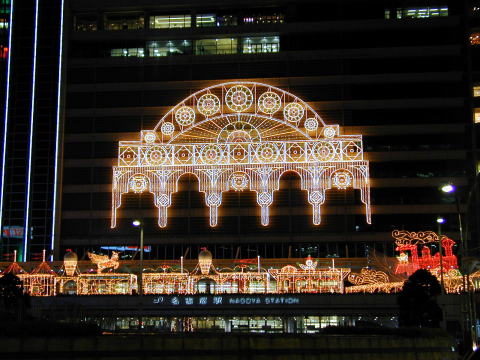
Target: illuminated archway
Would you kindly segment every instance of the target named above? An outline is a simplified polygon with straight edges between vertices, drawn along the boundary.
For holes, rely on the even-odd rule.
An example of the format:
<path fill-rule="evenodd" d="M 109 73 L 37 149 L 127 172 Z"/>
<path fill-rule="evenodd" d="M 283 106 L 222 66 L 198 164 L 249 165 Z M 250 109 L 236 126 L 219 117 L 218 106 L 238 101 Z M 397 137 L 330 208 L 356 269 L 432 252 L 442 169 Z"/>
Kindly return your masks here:
<path fill-rule="evenodd" d="M 154 194 L 154 202 L 159 211 L 158 223 L 161 228 L 167 226 L 167 211 L 172 199 L 172 193 L 176 192 L 178 179 L 185 173 L 193 173 L 199 180 L 199 190 L 205 194 L 206 203 L 210 210 L 210 226 L 216 226 L 218 221 L 218 208 L 222 202 L 222 193 L 231 189 L 238 191 L 249 189 L 257 192 L 257 202 L 261 208 L 261 223 L 266 226 L 269 222 L 269 206 L 273 203 L 273 192 L 279 189 L 279 179 L 285 171 L 294 171 L 300 175 L 302 189 L 308 191 L 308 201 L 313 207 L 313 224 L 318 225 L 321 221 L 321 206 L 325 200 L 325 190 L 333 188 L 344 189 L 352 187 L 361 191 L 361 200 L 365 205 L 367 222 L 371 224 L 369 173 L 368 161 L 363 159 L 362 135 L 340 135 L 338 125 L 326 125 L 320 116 L 306 103 L 294 95 L 275 87 L 255 82 L 229 82 L 206 88 L 191 95 L 170 110 L 159 122 L 153 130 L 142 130 L 139 141 L 120 141 L 118 163 L 113 169 L 112 208 L 112 227 L 116 226 L 117 209 L 121 206 L 122 193 L 150 191 Z"/>

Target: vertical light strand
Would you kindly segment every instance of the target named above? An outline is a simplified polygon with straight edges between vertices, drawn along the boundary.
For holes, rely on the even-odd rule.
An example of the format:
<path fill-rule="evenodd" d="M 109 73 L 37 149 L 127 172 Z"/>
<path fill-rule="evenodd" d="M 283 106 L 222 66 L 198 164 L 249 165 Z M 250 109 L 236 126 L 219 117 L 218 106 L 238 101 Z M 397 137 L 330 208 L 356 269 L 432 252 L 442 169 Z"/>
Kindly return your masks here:
<path fill-rule="evenodd" d="M 6 161 L 7 141 L 8 125 L 9 103 L 9 94 L 11 65 L 12 43 L 13 21 L 13 12 L 14 0 L 11 0 L 10 7 L 9 30 L 8 53 L 7 68 L 6 91 L 5 103 L 4 122 L 4 129 L 2 161 L 1 185 L 0 188 L 0 231 L 3 231 L 3 213 L 4 195 L 5 177 Z"/>
<path fill-rule="evenodd" d="M 35 14 L 34 37 L 33 62 L 32 88 L 31 103 L 30 125 L 29 146 L 28 162 L 27 189 L 27 196 L 25 210 L 24 241 L 24 245 L 23 260 L 26 261 L 27 259 L 27 250 L 28 246 L 30 214 L 31 188 L 32 164 L 33 140 L 34 123 L 35 107 L 35 98 L 36 66 L 38 26 L 38 20 L 39 0 L 35 0 Z"/>
<path fill-rule="evenodd" d="M 58 175 L 59 171 L 58 167 L 59 161 L 60 135 L 61 125 L 60 127 L 61 113 L 61 88 L 63 56 L 63 34 L 64 12 L 64 0 L 62 0 L 61 5 L 61 12 L 59 48 L 58 74 L 57 97 L 56 131 L 54 161 L 54 174 L 53 193 L 52 216 L 51 246 L 50 261 L 53 261 L 53 255 L 55 243 L 56 229 L 56 217 L 57 197 Z"/>

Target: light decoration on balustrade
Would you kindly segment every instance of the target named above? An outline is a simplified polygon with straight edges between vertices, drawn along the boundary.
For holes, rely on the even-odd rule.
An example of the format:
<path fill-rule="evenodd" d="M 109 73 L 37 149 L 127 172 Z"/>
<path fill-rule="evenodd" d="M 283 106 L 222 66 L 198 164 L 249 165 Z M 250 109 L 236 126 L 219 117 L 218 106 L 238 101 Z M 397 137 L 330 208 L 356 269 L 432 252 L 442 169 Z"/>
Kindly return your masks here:
<path fill-rule="evenodd" d="M 365 267 L 361 269 L 360 273 L 353 273 L 353 272 L 348 275 L 347 280 L 355 286 L 346 287 L 346 293 L 392 293 L 400 291 L 403 286 L 403 282 L 389 282 L 389 277 L 385 272 L 372 269 Z"/>
<path fill-rule="evenodd" d="M 117 211 L 122 203 L 122 195 L 130 192 L 137 193 L 149 192 L 154 194 L 154 204 L 158 209 L 158 223 L 161 228 L 167 226 L 167 212 L 172 203 L 172 194 L 178 190 L 178 178 L 187 173 L 195 174 L 199 181 L 199 191 L 205 193 L 205 200 L 210 212 L 210 226 L 216 226 L 218 221 L 218 209 L 222 203 L 222 193 L 231 190 L 239 191 L 251 190 L 256 192 L 257 203 L 261 206 L 261 223 L 266 226 L 269 222 L 269 208 L 273 201 L 275 191 L 279 189 L 279 180 L 283 173 L 294 170 L 301 178 L 301 188 L 308 192 L 308 200 L 313 208 L 313 223 L 318 226 L 321 221 L 320 207 L 325 201 L 326 190 L 333 188 L 343 189 L 352 188 L 360 190 L 361 200 L 365 205 L 367 222 L 371 224 L 369 173 L 368 161 L 363 159 L 362 135 L 340 135 L 339 125 L 327 125 L 319 115 L 306 103 L 291 93 L 269 85 L 253 82 L 236 82 L 216 85 L 201 90 L 191 95 L 175 106 L 161 119 L 154 129 L 141 131 L 139 141 L 123 141 L 119 142 L 118 165 L 113 167 L 112 208 L 111 228 L 116 227 Z"/>
<path fill-rule="evenodd" d="M 280 269 L 269 269 L 268 272 L 276 281 L 276 293 L 343 293 L 344 285 L 344 280 L 351 271 L 349 268 L 337 268 L 333 266 L 329 268 L 317 269 L 318 262 L 313 260 L 310 256 L 306 259 L 305 264 L 299 264 L 300 269 L 292 265 L 287 265 Z"/>
<path fill-rule="evenodd" d="M 442 235 L 440 237 L 434 231 L 415 232 L 411 232 L 403 230 L 394 230 L 392 234 L 396 244 L 396 249 L 401 254 L 397 256 L 398 264 L 395 270 L 396 275 L 404 273 L 409 276 L 419 269 L 424 269 L 433 271 L 440 268 L 440 251 L 445 250 L 442 259 L 442 271 L 447 274 L 450 270 L 458 268 L 457 258 L 453 253 L 454 241 L 446 236 Z M 432 256 L 430 246 L 434 245 L 438 247 L 441 242 L 441 249 Z M 421 254 L 419 257 L 418 250 L 421 245 Z M 440 269 L 436 272 L 440 273 Z"/>

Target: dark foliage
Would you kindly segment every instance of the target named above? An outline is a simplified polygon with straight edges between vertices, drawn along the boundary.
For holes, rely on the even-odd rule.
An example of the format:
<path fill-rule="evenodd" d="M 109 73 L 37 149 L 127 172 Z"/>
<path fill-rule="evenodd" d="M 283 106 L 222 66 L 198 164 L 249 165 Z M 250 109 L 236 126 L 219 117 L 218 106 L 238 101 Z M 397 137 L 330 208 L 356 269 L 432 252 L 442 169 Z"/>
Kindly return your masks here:
<path fill-rule="evenodd" d="M 442 319 L 442 311 L 437 303 L 436 298 L 441 292 L 441 287 L 436 277 L 426 270 L 420 269 L 411 275 L 405 283 L 402 290 L 399 294 L 398 298 L 399 312 L 399 325 L 403 327 L 423 327 L 438 328 Z"/>

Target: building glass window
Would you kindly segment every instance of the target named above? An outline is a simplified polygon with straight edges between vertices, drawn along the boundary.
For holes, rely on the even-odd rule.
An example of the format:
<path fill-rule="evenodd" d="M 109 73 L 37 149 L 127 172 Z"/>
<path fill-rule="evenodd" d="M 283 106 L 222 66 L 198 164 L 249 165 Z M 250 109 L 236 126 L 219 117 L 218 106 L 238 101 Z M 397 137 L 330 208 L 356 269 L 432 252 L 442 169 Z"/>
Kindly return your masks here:
<path fill-rule="evenodd" d="M 80 15 L 76 15 L 74 18 L 74 29 L 77 31 L 94 31 L 98 30 L 98 18 L 96 14 L 82 14 Z"/>
<path fill-rule="evenodd" d="M 200 14 L 196 16 L 196 27 L 212 27 L 216 26 L 216 15 L 214 14 Z"/>
<path fill-rule="evenodd" d="M 228 38 L 226 39 L 200 39 L 195 42 L 195 55 L 209 55 L 232 54 L 237 53 L 237 38 Z"/>
<path fill-rule="evenodd" d="M 477 85 L 473 87 L 473 96 L 476 97 L 480 97 L 480 85 Z"/>
<path fill-rule="evenodd" d="M 151 29 L 174 28 L 186 28 L 191 27 L 191 16 L 187 14 L 181 15 L 170 15 L 154 16 L 150 16 L 149 21 L 150 27 Z"/>
<path fill-rule="evenodd" d="M 214 27 L 231 26 L 235 26 L 238 24 L 236 15 L 228 15 L 206 14 L 198 14 L 196 17 L 196 27 Z"/>
<path fill-rule="evenodd" d="M 105 30 L 136 30 L 144 28 L 144 13 L 136 13 L 126 12 L 124 13 L 108 13 L 104 15 L 104 22 Z"/>
<path fill-rule="evenodd" d="M 110 52 L 110 56 L 113 57 L 145 57 L 144 48 L 118 48 L 116 49 L 111 49 Z"/>
<path fill-rule="evenodd" d="M 480 108 L 475 108 L 474 111 L 474 122 L 478 124 L 479 122 L 480 124 Z"/>
<path fill-rule="evenodd" d="M 278 36 L 271 37 L 248 37 L 242 39 L 243 47 L 243 53 L 247 54 L 250 53 L 268 53 L 279 52 L 280 48 L 280 40 Z"/>
<path fill-rule="evenodd" d="M 414 18 L 420 18 L 441 17 L 448 16 L 448 7 L 426 7 L 422 8 L 397 8 L 397 19 Z"/>
<path fill-rule="evenodd" d="M 243 23 L 246 24 L 268 24 L 283 23 L 285 18 L 286 17 L 282 14 L 276 13 L 272 14 L 259 14 L 244 16 L 243 19 Z"/>
<path fill-rule="evenodd" d="M 176 55 L 181 55 L 190 54 L 192 45 L 191 41 L 187 40 L 172 40 L 168 41 L 151 41 L 147 42 L 148 56 L 153 57 L 160 57 Z"/>

